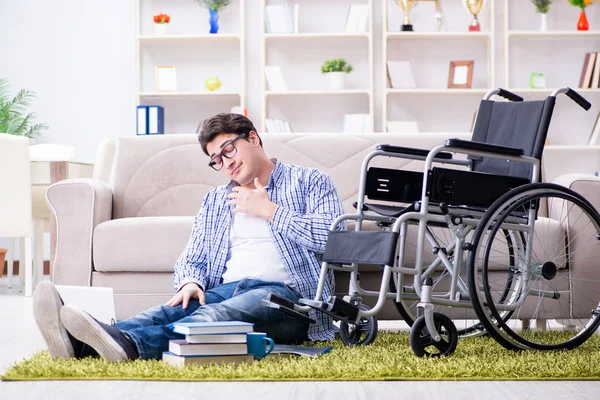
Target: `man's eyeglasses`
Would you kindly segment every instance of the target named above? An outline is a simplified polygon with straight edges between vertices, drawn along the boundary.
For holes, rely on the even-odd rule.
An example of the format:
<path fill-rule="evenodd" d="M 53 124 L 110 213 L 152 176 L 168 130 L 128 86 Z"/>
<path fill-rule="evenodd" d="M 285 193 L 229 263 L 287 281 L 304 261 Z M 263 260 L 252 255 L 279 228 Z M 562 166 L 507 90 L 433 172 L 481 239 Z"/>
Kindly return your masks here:
<path fill-rule="evenodd" d="M 247 136 L 246 134 L 242 134 L 237 137 L 231 141 L 226 143 L 222 148 L 221 152 L 213 156 L 208 164 L 210 167 L 217 171 L 221 170 L 223 166 L 223 158 L 229 159 L 233 157 L 237 154 L 237 149 L 235 145 L 235 142 Z"/>

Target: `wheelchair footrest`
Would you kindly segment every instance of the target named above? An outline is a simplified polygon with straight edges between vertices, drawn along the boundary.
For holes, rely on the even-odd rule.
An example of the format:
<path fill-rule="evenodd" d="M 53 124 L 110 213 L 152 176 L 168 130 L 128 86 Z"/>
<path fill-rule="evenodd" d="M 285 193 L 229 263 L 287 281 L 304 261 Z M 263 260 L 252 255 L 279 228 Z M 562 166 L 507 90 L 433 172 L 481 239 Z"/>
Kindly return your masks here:
<path fill-rule="evenodd" d="M 293 316 L 301 320 L 311 323 L 316 323 L 316 321 L 309 317 L 304 313 L 295 310 L 294 307 L 295 304 L 291 301 L 273 294 L 269 294 L 268 298 L 263 300 L 263 305 L 276 309 Z"/>
<path fill-rule="evenodd" d="M 355 323 L 359 311 L 358 307 L 334 296 L 331 296 L 328 302 L 310 300 L 306 299 L 301 299 L 298 301 L 302 304 L 307 305 L 317 310 L 325 313 L 331 316 L 334 320 L 338 320 L 350 323 Z"/>

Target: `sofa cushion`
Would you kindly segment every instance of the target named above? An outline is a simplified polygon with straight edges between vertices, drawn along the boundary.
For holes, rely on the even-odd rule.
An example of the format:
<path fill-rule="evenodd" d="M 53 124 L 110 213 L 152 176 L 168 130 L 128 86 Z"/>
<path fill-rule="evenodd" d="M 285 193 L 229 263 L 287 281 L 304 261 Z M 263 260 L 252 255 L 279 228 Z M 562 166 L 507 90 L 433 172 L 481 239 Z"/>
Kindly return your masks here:
<path fill-rule="evenodd" d="M 95 271 L 110 272 L 172 272 L 174 264 L 182 252 L 187 243 L 191 233 L 194 217 L 138 217 L 112 220 L 100 224 L 95 228 L 93 243 L 93 262 Z"/>

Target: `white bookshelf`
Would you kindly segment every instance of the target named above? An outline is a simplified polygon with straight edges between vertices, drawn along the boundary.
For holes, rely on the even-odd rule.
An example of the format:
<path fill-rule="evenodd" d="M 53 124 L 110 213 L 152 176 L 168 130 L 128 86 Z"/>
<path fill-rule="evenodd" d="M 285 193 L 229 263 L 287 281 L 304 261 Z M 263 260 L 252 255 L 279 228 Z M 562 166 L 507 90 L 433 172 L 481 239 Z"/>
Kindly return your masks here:
<path fill-rule="evenodd" d="M 541 18 L 532 4 L 523 5 L 521 0 L 507 0 L 502 3 L 502 37 L 503 43 L 502 66 L 504 87 L 522 96 L 527 100 L 543 100 L 557 88 L 570 87 L 585 97 L 592 104 L 592 108 L 586 112 L 564 95 L 559 95 L 549 129 L 548 138 L 550 145 L 547 152 L 553 159 L 552 163 L 565 167 L 569 166 L 559 160 L 561 156 L 568 160 L 578 158 L 580 150 L 583 156 L 566 169 L 573 173 L 572 167 L 579 165 L 586 159 L 589 165 L 594 164 L 591 173 L 597 172 L 599 166 L 595 162 L 589 163 L 595 150 L 588 150 L 586 146 L 600 109 L 600 88 L 578 88 L 584 59 L 586 52 L 600 51 L 600 8 L 595 4 L 585 9 L 590 23 L 590 31 L 577 31 L 577 25 L 580 9 L 566 2 L 552 2 L 547 17 L 547 31 L 541 31 Z M 545 89 L 529 88 L 529 77 L 532 72 L 543 73 L 546 81 Z"/>
<path fill-rule="evenodd" d="M 468 26 L 472 18 L 460 2 L 444 2 L 442 10 L 444 29 L 438 32 L 434 18 L 435 10 L 434 2 L 421 2 L 409 14 L 414 31 L 408 32 L 399 31 L 403 16 L 402 10 L 394 1 L 384 0 L 382 15 L 381 76 L 383 77 L 381 95 L 381 129 L 386 132 L 387 121 L 416 121 L 421 132 L 434 132 L 438 131 L 457 132 L 469 131 L 473 115 L 478 108 L 481 99 L 490 89 L 495 88 L 496 64 L 495 58 L 496 34 L 496 26 L 495 0 L 488 1 L 478 16 L 481 27 L 481 32 L 468 32 Z M 409 61 L 417 88 L 407 89 L 390 88 L 387 77 L 387 61 Z M 450 61 L 475 60 L 471 88 L 447 88 Z"/>
<path fill-rule="evenodd" d="M 294 33 L 267 33 L 264 9 L 267 5 L 282 4 L 275 0 L 261 0 L 260 5 L 261 54 L 260 79 L 262 101 L 259 126 L 262 131 L 266 131 L 266 119 L 281 119 L 289 122 L 293 132 L 342 132 L 343 116 L 350 113 L 369 114 L 369 124 L 374 127 L 373 70 L 373 0 L 341 0 L 333 2 L 323 2 L 319 0 L 294 0 L 299 6 L 298 31 Z M 323 62 L 332 58 L 345 58 L 355 69 L 347 75 L 346 88 L 339 90 L 329 89 L 326 75 L 319 72 Z M 345 28 L 349 7 L 354 4 L 366 4 L 369 10 L 367 32 L 346 33 Z M 285 81 L 288 87 L 288 91 L 270 90 L 265 75 L 266 66 L 280 66 Z"/>
<path fill-rule="evenodd" d="M 134 0 L 135 8 L 134 12 L 135 24 L 134 37 L 135 47 L 134 59 L 135 105 L 157 104 L 165 108 L 165 133 L 194 133 L 201 120 L 217 113 L 229 111 L 233 106 L 246 107 L 246 0 L 236 0 L 220 12 L 219 25 L 219 33 L 209 34 L 209 11 L 192 1 L 180 2 L 165 0 Z M 156 90 L 155 69 L 157 65 L 171 65 L 176 67 L 177 92 L 160 92 Z M 160 12 L 171 16 L 167 34 L 162 36 L 157 36 L 154 31 L 152 17 Z M 220 88 L 214 91 L 208 91 L 204 86 L 205 79 L 216 75 L 222 83 Z M 132 120 L 135 128 L 135 114 Z"/>

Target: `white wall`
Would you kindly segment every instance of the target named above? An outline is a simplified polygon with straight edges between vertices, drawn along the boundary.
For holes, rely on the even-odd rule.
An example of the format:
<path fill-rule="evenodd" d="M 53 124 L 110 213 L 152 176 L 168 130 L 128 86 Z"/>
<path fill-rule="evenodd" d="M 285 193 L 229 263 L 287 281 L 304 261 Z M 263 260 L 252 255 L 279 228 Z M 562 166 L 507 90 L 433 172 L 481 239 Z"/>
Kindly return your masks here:
<path fill-rule="evenodd" d="M 38 96 L 31 109 L 37 113 L 37 121 L 47 123 L 50 129 L 37 141 L 75 146 L 78 159 L 92 162 L 98 145 L 103 138 L 132 135 L 134 131 L 134 0 L 1 0 L 0 8 L 0 76 L 10 80 L 14 92 L 22 88 L 33 90 Z M 262 100 L 259 75 L 261 59 L 260 9 L 258 0 L 246 0 L 247 54 L 247 106 L 250 118 L 258 124 Z M 375 7 L 374 18 L 375 130 L 381 131 L 381 89 L 383 85 L 381 58 L 381 24 L 382 8 L 386 0 L 374 0 Z M 564 12 L 549 14 L 549 29 L 565 28 L 566 18 L 576 25 L 578 11 L 572 7 L 560 7 Z M 467 25 L 470 19 L 465 10 L 453 10 L 448 6 L 445 15 L 447 25 Z M 496 86 L 502 85 L 502 48 L 500 36 L 501 20 L 496 23 L 497 44 L 496 51 Z M 595 4 L 588 13 L 591 29 L 600 30 L 600 4 Z M 556 125 L 567 127 L 577 123 L 558 111 Z M 598 111 L 597 106 L 582 119 L 585 126 L 590 126 Z M 580 70 L 582 60 L 575 58 L 568 68 L 569 73 Z M 599 45 L 587 39 L 580 52 L 590 51 Z M 416 13 L 431 6 L 424 3 L 415 10 L 415 26 L 423 18 Z M 500 19 L 504 0 L 496 0 L 496 14 Z M 523 1 L 530 19 L 539 17 L 531 12 L 530 1 Z M 530 75 L 529 66 L 515 76 Z M 436 79 L 446 79 L 447 71 L 443 70 Z M 456 124 L 450 112 L 448 119 L 449 126 Z M 549 57 L 561 57 L 561 52 L 557 51 Z M 531 64 L 526 52 L 520 55 Z M 561 71 L 554 67 L 551 72 L 558 75 Z M 170 0 L 174 2 L 192 2 L 192 0 Z M 591 99 L 597 102 L 599 95 L 595 93 Z M 328 112 L 326 108 L 320 111 L 324 117 Z M 458 0 L 444 0 L 443 5 Z M 6 243 L 0 240 L 0 247 L 6 247 Z M 540 46 L 548 46 L 548 42 L 540 42 Z M 567 102 L 562 99 L 558 107 Z M 143 0 L 151 3 L 158 0 Z"/>

